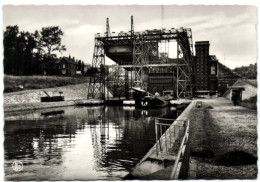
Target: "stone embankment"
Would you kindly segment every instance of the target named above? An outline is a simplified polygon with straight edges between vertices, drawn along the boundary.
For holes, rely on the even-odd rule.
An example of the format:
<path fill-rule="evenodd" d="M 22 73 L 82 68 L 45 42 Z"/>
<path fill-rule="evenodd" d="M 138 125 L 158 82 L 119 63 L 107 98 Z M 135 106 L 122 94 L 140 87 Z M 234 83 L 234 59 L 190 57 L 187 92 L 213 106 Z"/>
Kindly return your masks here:
<path fill-rule="evenodd" d="M 75 105 L 77 101 L 86 101 L 88 92 L 88 82 L 83 84 L 71 85 L 53 88 L 44 89 L 30 90 L 23 91 L 4 94 L 4 111 L 6 112 L 13 111 L 26 110 L 33 109 L 37 109 L 53 107 L 61 107 L 66 106 Z M 64 101 L 60 102 L 41 102 L 41 97 L 47 97 L 46 93 L 50 96 L 60 96 L 59 92 L 62 92 L 62 96 L 64 96 Z"/>

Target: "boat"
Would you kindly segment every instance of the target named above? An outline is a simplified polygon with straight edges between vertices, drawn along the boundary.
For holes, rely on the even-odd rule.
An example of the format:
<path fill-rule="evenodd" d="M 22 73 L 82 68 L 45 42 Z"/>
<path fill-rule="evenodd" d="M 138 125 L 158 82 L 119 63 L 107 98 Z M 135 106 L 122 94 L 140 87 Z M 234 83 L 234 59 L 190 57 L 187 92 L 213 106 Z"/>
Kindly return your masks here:
<path fill-rule="evenodd" d="M 49 97 L 47 96 L 45 97 L 41 97 L 41 102 L 57 102 L 64 101 L 64 97 L 62 96 L 53 96 Z"/>
<path fill-rule="evenodd" d="M 64 101 L 64 96 L 61 96 L 62 93 L 63 95 L 63 92 L 59 92 L 60 95 L 58 96 L 50 96 L 44 89 L 43 92 L 47 95 L 45 97 L 41 97 L 41 102 L 57 102 Z"/>
<path fill-rule="evenodd" d="M 169 100 L 168 100 L 163 97 L 161 97 L 157 94 L 153 95 L 146 91 L 142 89 L 134 87 L 133 87 L 129 90 L 132 95 L 130 96 L 132 97 L 131 99 L 135 101 L 135 106 L 140 107 L 146 108 L 153 107 L 163 107 L 169 105 Z"/>
<path fill-rule="evenodd" d="M 168 105 L 169 103 L 169 101 L 165 100 L 161 97 L 151 96 L 145 96 L 143 99 L 136 101 L 136 104 L 142 107 L 163 107 Z"/>
<path fill-rule="evenodd" d="M 163 96 L 164 98 L 162 99 L 169 101 L 175 98 L 174 95 L 174 91 L 172 90 L 167 90 L 163 91 Z"/>

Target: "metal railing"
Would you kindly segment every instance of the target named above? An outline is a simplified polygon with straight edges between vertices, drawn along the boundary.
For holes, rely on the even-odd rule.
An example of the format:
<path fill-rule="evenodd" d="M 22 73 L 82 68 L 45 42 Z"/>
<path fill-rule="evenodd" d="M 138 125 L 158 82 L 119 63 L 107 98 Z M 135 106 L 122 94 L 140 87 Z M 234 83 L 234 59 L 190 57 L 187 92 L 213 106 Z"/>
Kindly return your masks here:
<path fill-rule="evenodd" d="M 187 179 L 189 176 L 190 151 L 189 129 L 190 131 L 189 121 L 183 120 L 179 120 L 160 118 L 155 118 L 155 122 L 156 144 L 156 154 L 164 157 L 175 156 L 175 160 L 172 173 L 171 174 L 170 179 Z M 177 120 L 179 124 L 172 124 L 172 122 L 177 122 Z"/>
<path fill-rule="evenodd" d="M 182 140 L 177 156 L 177 157 L 174 164 L 173 169 L 171 174 L 170 179 L 188 179 L 189 177 L 190 158 L 190 143 L 189 132 L 190 128 L 189 121 L 187 121 L 187 124 L 183 139 Z"/>
<path fill-rule="evenodd" d="M 177 148 L 177 151 L 181 143 L 181 135 L 182 135 L 185 128 L 185 121 L 183 121 L 184 123 L 184 125 L 172 125 L 172 123 L 178 121 L 176 120 L 172 119 L 159 118 L 155 118 L 155 123 L 156 143 L 156 149 L 157 157 L 159 154 L 170 155 L 177 153 L 176 150 Z M 179 121 L 181 121 L 182 120 L 178 120 Z"/>

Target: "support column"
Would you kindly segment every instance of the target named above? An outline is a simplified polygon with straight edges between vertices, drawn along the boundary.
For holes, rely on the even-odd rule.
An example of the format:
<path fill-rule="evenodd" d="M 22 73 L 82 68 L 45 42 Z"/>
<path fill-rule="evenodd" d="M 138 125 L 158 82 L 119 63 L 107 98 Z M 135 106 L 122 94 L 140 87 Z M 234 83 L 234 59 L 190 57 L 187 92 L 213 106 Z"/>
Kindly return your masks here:
<path fill-rule="evenodd" d="M 90 79 L 88 89 L 88 99 L 92 98 L 93 99 L 101 99 L 105 100 L 105 66 L 105 62 L 104 45 L 102 41 L 100 39 L 96 38 L 95 39 L 95 44 L 93 56 L 92 65 L 93 68 L 95 73 L 90 77 Z"/>
<path fill-rule="evenodd" d="M 190 45 L 187 33 L 188 32 L 184 29 L 182 29 L 178 31 L 177 36 L 177 56 L 178 54 L 177 63 L 177 97 L 182 98 L 191 97 L 193 96 L 192 83 L 191 79 L 192 75 L 192 69 L 190 64 L 192 61 L 192 53 L 190 49 Z"/>
<path fill-rule="evenodd" d="M 143 44 L 142 37 L 140 36 L 136 36 L 138 37 L 134 37 L 133 42 L 133 68 L 134 76 L 133 87 L 138 87 L 142 88 L 144 87 L 143 78 L 142 80 L 143 64 Z M 135 66 L 138 65 L 138 67 Z"/>

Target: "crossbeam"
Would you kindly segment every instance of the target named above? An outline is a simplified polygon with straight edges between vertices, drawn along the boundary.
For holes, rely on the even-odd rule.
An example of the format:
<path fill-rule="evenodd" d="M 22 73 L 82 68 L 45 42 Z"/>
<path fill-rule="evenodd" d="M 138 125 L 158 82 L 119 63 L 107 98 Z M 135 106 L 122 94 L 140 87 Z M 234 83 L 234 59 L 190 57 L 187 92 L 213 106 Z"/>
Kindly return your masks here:
<path fill-rule="evenodd" d="M 185 28 L 181 28 L 179 29 L 160 30 L 148 30 L 141 32 L 134 32 L 131 36 L 131 33 L 129 32 L 121 32 L 117 34 L 119 35 L 112 35 L 108 37 L 105 35 L 96 34 L 95 36 L 97 39 L 104 40 L 109 40 L 109 41 L 121 39 L 129 40 L 134 38 L 132 37 L 143 37 L 144 41 L 159 40 L 166 40 L 177 39 L 178 34 L 183 33 L 188 30 L 188 31 L 192 31 L 191 30 L 190 28 L 183 29 Z"/>
<path fill-rule="evenodd" d="M 136 65 L 107 65 L 104 67 L 111 68 L 118 68 L 116 67 L 125 68 L 142 67 L 174 67 L 178 65 L 174 63 L 169 63 L 171 64 L 152 64 Z"/>

